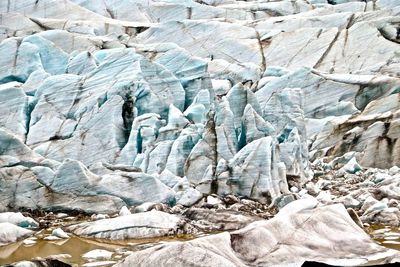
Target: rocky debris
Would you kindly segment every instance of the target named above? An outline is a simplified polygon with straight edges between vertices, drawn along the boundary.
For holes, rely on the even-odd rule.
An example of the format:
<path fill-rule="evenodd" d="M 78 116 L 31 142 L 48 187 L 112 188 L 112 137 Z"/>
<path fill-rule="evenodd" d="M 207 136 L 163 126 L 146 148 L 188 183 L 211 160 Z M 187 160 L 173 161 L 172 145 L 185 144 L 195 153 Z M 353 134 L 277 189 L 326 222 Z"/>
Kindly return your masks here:
<path fill-rule="evenodd" d="M 183 213 L 184 217 L 190 220 L 191 224 L 202 231 L 206 232 L 225 231 L 236 230 L 244 227 L 252 222 L 258 220 L 262 218 L 254 216 L 249 216 L 236 211 L 226 210 L 221 210 L 194 208 L 190 208 Z"/>
<path fill-rule="evenodd" d="M 276 199 L 276 200 L 275 204 L 278 209 L 280 209 L 282 208 L 293 201 L 297 200 L 296 199 L 294 195 L 290 194 L 286 195 L 283 195 Z"/>
<path fill-rule="evenodd" d="M 257 221 L 240 230 L 229 233 L 225 232 L 220 234 L 212 235 L 185 242 L 171 242 L 133 253 L 116 266 L 129 266 L 134 263 L 140 266 L 158 265 L 169 266 L 185 266 L 189 263 L 195 266 L 243 266 L 266 265 L 271 266 L 281 264 L 301 264 L 308 260 L 335 265 L 357 265 L 364 264 L 377 259 L 383 260 L 396 256 L 398 252 L 391 250 L 387 250 L 373 242 L 367 234 L 351 219 L 343 205 L 338 204 L 319 207 L 314 208 L 317 203 L 312 199 L 303 199 L 289 204 L 279 212 L 275 218 L 267 221 Z"/>
<path fill-rule="evenodd" d="M 135 213 L 111 218 L 98 218 L 93 216 L 92 221 L 74 225 L 68 226 L 64 229 L 79 236 L 107 239 L 123 239 L 159 237 L 180 234 L 195 235 L 212 233 L 216 231 L 234 230 L 242 228 L 254 221 L 271 218 L 275 214 L 275 210 L 267 205 L 247 199 L 237 199 L 232 195 L 228 195 L 222 200 L 216 195 L 201 199 L 198 203 L 191 207 L 185 207 L 184 205 L 178 204 L 172 208 L 165 207 L 161 204 L 151 203 L 145 203 L 132 209 Z"/>
<path fill-rule="evenodd" d="M 91 217 L 92 220 L 97 220 L 108 219 L 109 217 L 108 215 L 102 214 L 93 214 Z"/>
<path fill-rule="evenodd" d="M 169 211 L 169 207 L 165 205 L 159 204 L 161 203 L 146 202 L 142 204 L 133 208 L 132 207 L 133 213 L 138 213 L 143 212 L 150 211 L 154 209 L 154 210 L 165 211 L 165 212 Z"/>
<path fill-rule="evenodd" d="M 363 223 L 370 224 L 379 224 L 395 226 L 400 226 L 400 214 L 398 204 L 399 198 L 398 194 L 400 171 L 398 167 L 394 167 L 388 170 L 372 168 L 365 168 L 361 167 L 356 173 L 351 170 L 345 170 L 342 168 L 350 163 L 356 157 L 337 158 L 330 162 L 326 163 L 320 160 L 315 161 L 313 168 L 320 173 L 318 179 L 314 179 L 314 182 L 309 182 L 317 189 L 316 192 L 309 191 L 310 194 L 317 195 L 317 199 L 324 203 L 341 203 L 347 208 L 353 209 L 360 218 Z"/>

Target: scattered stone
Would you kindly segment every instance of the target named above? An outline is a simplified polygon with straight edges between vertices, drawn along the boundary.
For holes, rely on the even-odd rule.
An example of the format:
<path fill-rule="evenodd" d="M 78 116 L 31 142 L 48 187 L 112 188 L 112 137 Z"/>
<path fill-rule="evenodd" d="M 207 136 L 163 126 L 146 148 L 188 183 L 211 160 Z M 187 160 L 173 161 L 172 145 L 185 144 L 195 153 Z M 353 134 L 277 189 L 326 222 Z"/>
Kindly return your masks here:
<path fill-rule="evenodd" d="M 193 188 L 189 188 L 189 189 L 183 192 L 182 193 L 180 197 L 178 196 L 179 201 L 176 203 L 184 206 L 189 207 L 197 203 L 203 196 L 203 194 L 197 190 Z"/>
<path fill-rule="evenodd" d="M 301 198 L 302 197 L 308 194 L 308 191 L 305 189 L 303 189 L 299 191 L 298 194 Z"/>
<path fill-rule="evenodd" d="M 400 173 L 400 167 L 398 166 L 394 166 L 390 168 L 389 171 L 389 175 L 393 176 Z"/>
<path fill-rule="evenodd" d="M 329 191 L 321 191 L 316 198 L 319 201 L 324 204 L 328 204 L 332 203 L 332 196 Z"/>
<path fill-rule="evenodd" d="M 290 191 L 293 193 L 298 193 L 299 191 L 300 190 L 296 187 L 294 186 L 290 188 Z"/>
<path fill-rule="evenodd" d="M 228 195 L 224 197 L 223 200 L 226 205 L 232 205 L 237 203 L 240 202 L 239 198 L 235 197 L 237 196 L 232 195 Z"/>
<path fill-rule="evenodd" d="M 361 217 L 360 219 L 364 222 L 370 223 L 387 225 L 398 227 L 400 224 L 400 211 L 396 208 L 390 208 L 382 206 L 378 209 L 370 210 L 369 212 L 365 212 Z"/>
<path fill-rule="evenodd" d="M 69 217 L 69 215 L 65 213 L 57 213 L 56 216 L 56 218 L 60 219 L 64 219 L 68 217 Z"/>
<path fill-rule="evenodd" d="M 351 158 L 339 171 L 340 172 L 342 170 L 348 173 L 353 174 L 354 174 L 362 170 L 362 168 L 358 163 L 355 157 Z"/>
<path fill-rule="evenodd" d="M 109 218 L 109 216 L 105 214 L 93 214 L 91 217 L 92 220 L 100 220 Z"/>
<path fill-rule="evenodd" d="M 171 208 L 171 213 L 174 214 L 181 214 L 183 213 L 185 209 L 183 205 L 178 204 L 176 205 L 175 206 Z"/>
<path fill-rule="evenodd" d="M 363 214 L 364 215 L 366 215 L 372 212 L 377 211 L 383 210 L 387 208 L 388 208 L 387 204 L 380 202 L 378 202 L 374 204 L 367 209 Z"/>
<path fill-rule="evenodd" d="M 322 189 L 320 190 L 325 190 L 329 189 L 329 187 L 332 183 L 333 182 L 323 179 L 319 179 L 317 183 L 316 184 L 317 188 Z"/>
<path fill-rule="evenodd" d="M 368 196 L 364 201 L 363 206 L 362 204 L 361 210 L 362 212 L 366 212 L 369 209 L 375 205 L 379 205 L 379 201 L 372 197 L 373 196 Z"/>
<path fill-rule="evenodd" d="M 320 190 L 314 183 L 308 182 L 310 183 L 306 183 L 305 188 L 309 194 L 313 195 L 315 196 L 319 194 Z"/>
<path fill-rule="evenodd" d="M 383 173 L 378 173 L 370 180 L 376 184 L 380 183 L 386 180 L 386 179 L 390 179 L 391 177 L 390 175 Z"/>
<path fill-rule="evenodd" d="M 119 214 L 119 216 L 123 216 L 130 215 L 131 213 L 129 209 L 125 206 L 123 206 L 120 211 Z"/>
<path fill-rule="evenodd" d="M 347 208 L 357 209 L 361 207 L 361 202 L 355 199 L 350 196 L 346 196 L 344 197 L 343 197 L 335 199 L 335 202 L 337 202 L 341 203 Z"/>
<path fill-rule="evenodd" d="M 390 201 L 389 199 L 388 207 L 399 207 L 399 202 L 397 200 L 393 199 L 391 199 Z"/>
<path fill-rule="evenodd" d="M 147 202 L 145 203 L 144 203 L 134 208 L 133 211 L 134 213 L 138 213 L 145 212 L 152 210 L 153 208 L 156 204 L 157 203 Z"/>
<path fill-rule="evenodd" d="M 202 230 L 207 232 L 224 231 L 236 230 L 244 227 L 252 222 L 256 221 L 261 219 L 261 218 L 254 216 L 240 214 L 240 213 L 228 210 L 213 210 L 198 208 L 191 208 L 186 211 L 183 214 L 186 218 L 190 220 L 193 225 Z"/>
<path fill-rule="evenodd" d="M 206 198 L 206 202 L 211 205 L 218 205 L 222 203 L 222 201 L 218 198 L 214 196 L 207 196 Z"/>
<path fill-rule="evenodd" d="M 288 195 L 283 195 L 279 197 L 275 200 L 276 205 L 279 210 L 291 202 L 295 201 L 296 199 L 294 195 L 292 194 Z"/>

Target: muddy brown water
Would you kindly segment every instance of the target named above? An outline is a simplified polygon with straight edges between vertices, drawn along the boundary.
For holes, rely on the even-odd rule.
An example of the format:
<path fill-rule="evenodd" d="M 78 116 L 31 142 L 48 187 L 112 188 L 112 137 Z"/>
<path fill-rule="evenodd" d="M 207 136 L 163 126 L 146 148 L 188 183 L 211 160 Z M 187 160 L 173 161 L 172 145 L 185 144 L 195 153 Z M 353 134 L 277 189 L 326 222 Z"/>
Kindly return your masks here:
<path fill-rule="evenodd" d="M 395 227 L 380 225 L 373 225 L 367 229 L 367 231 L 374 240 L 381 245 L 392 249 L 400 250 L 400 227 Z"/>
<path fill-rule="evenodd" d="M 89 239 L 72 236 L 68 239 L 64 239 L 55 241 L 51 241 L 43 240 L 43 237 L 50 235 L 50 231 L 43 231 L 35 235 L 37 239 L 35 244 L 29 245 L 24 244 L 23 241 L 0 247 L 0 265 L 4 265 L 21 261 L 34 259 L 40 257 L 42 258 L 50 256 L 54 256 L 58 259 L 73 266 L 83 266 L 88 263 L 103 261 L 118 261 L 126 257 L 130 252 L 140 250 L 163 242 L 180 241 L 193 239 L 193 236 L 180 236 L 144 239 L 118 241 Z M 101 249 L 113 252 L 112 259 L 95 259 L 97 260 L 83 258 L 82 255 L 95 249 Z M 101 265 L 102 266 L 111 266 L 112 263 Z"/>
<path fill-rule="evenodd" d="M 0 265 L 4 265 L 24 260 L 28 260 L 40 257 L 44 258 L 50 256 L 58 255 L 58 259 L 74 266 L 83 266 L 91 262 L 106 261 L 101 259 L 93 260 L 82 258 L 82 255 L 95 249 L 103 249 L 113 252 L 112 258 L 106 260 L 116 262 L 126 257 L 130 252 L 139 250 L 164 242 L 168 242 L 180 240 L 189 240 L 195 238 L 191 236 L 185 236 L 169 237 L 146 239 L 118 241 L 88 239 L 72 236 L 68 239 L 55 241 L 47 241 L 42 238 L 50 234 L 50 231 L 43 231 L 36 234 L 36 243 L 32 245 L 25 245 L 22 241 L 5 246 L 0 247 Z M 400 228 L 380 225 L 374 225 L 367 229 L 367 231 L 375 241 L 384 246 L 393 249 L 400 250 Z M 109 263 L 101 266 L 110 266 L 113 264 Z"/>

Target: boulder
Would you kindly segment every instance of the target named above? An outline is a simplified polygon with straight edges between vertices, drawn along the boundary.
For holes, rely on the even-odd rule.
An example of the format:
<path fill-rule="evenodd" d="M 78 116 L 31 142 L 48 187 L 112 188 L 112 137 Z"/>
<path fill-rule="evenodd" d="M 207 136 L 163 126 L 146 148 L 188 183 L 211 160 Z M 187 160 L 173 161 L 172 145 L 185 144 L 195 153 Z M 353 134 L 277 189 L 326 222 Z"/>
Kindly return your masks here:
<path fill-rule="evenodd" d="M 153 210 L 152 211 L 139 213 L 108 219 L 99 220 L 91 222 L 86 222 L 70 226 L 65 229 L 79 236 L 103 239 L 120 240 L 131 239 L 150 238 L 174 235 L 180 233 L 185 223 L 180 217 L 159 211 Z"/>
<path fill-rule="evenodd" d="M 326 206 L 314 208 L 310 200 L 305 201 L 299 200 L 290 203 L 281 210 L 276 217 L 270 220 L 254 222 L 242 229 L 230 233 L 226 232 L 212 235 L 185 242 L 172 242 L 158 245 L 141 251 L 135 252 L 115 266 L 129 266 L 134 263 L 140 266 L 158 265 L 169 266 L 186 266 L 190 264 L 194 266 L 248 266 L 261 265 L 276 266 L 286 264 L 299 266 L 308 260 L 333 265 L 359 265 L 386 259 L 390 262 L 390 257 L 398 257 L 398 251 L 387 249 L 375 243 L 351 218 L 344 207 L 340 204 Z"/>

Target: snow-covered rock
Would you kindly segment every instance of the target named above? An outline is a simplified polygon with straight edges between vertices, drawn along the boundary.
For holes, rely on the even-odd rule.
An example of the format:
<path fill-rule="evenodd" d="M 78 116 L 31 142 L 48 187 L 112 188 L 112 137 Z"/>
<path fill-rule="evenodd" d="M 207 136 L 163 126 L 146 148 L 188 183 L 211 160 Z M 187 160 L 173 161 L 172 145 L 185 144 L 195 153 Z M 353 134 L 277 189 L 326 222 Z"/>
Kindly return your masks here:
<path fill-rule="evenodd" d="M 189 207 L 198 202 L 203 196 L 203 194 L 197 190 L 193 188 L 188 188 L 188 189 L 182 192 L 177 196 L 178 198 L 177 204 L 178 204 Z"/>
<path fill-rule="evenodd" d="M 48 235 L 47 237 L 46 235 L 43 239 L 43 240 L 48 241 L 58 241 L 63 239 L 63 238 L 53 235 Z"/>
<path fill-rule="evenodd" d="M 67 230 L 79 236 L 108 239 L 116 240 L 146 238 L 158 237 L 177 234 L 185 222 L 177 216 L 158 211 L 153 210 L 148 212 L 139 213 L 108 219 L 99 220 L 91 222 L 85 222 L 67 227 Z"/>
<path fill-rule="evenodd" d="M 18 212 L 19 213 L 9 212 L 2 212 L 4 213 L 0 213 L 0 223 L 8 222 L 21 227 L 26 228 L 37 227 L 40 225 L 35 220 L 29 217 L 27 217 Z"/>
<path fill-rule="evenodd" d="M 127 207 L 125 206 L 123 206 L 119 212 L 119 216 L 123 216 L 130 215 L 131 213 Z"/>
<path fill-rule="evenodd" d="M 94 249 L 96 250 L 92 250 L 82 255 L 83 258 L 92 259 L 109 259 L 112 257 L 113 253 L 113 252 L 107 250 L 101 249 Z"/>
<path fill-rule="evenodd" d="M 55 229 L 52 231 L 52 235 L 57 237 L 60 238 L 65 239 L 69 238 L 68 234 L 64 232 L 61 228 L 56 228 L 58 229 Z"/>
<path fill-rule="evenodd" d="M 28 237 L 34 234 L 34 232 L 30 230 L 20 227 L 8 222 L 1 222 L 0 225 L 0 246 L 8 245 L 8 244 L 16 242 L 21 239 Z"/>

